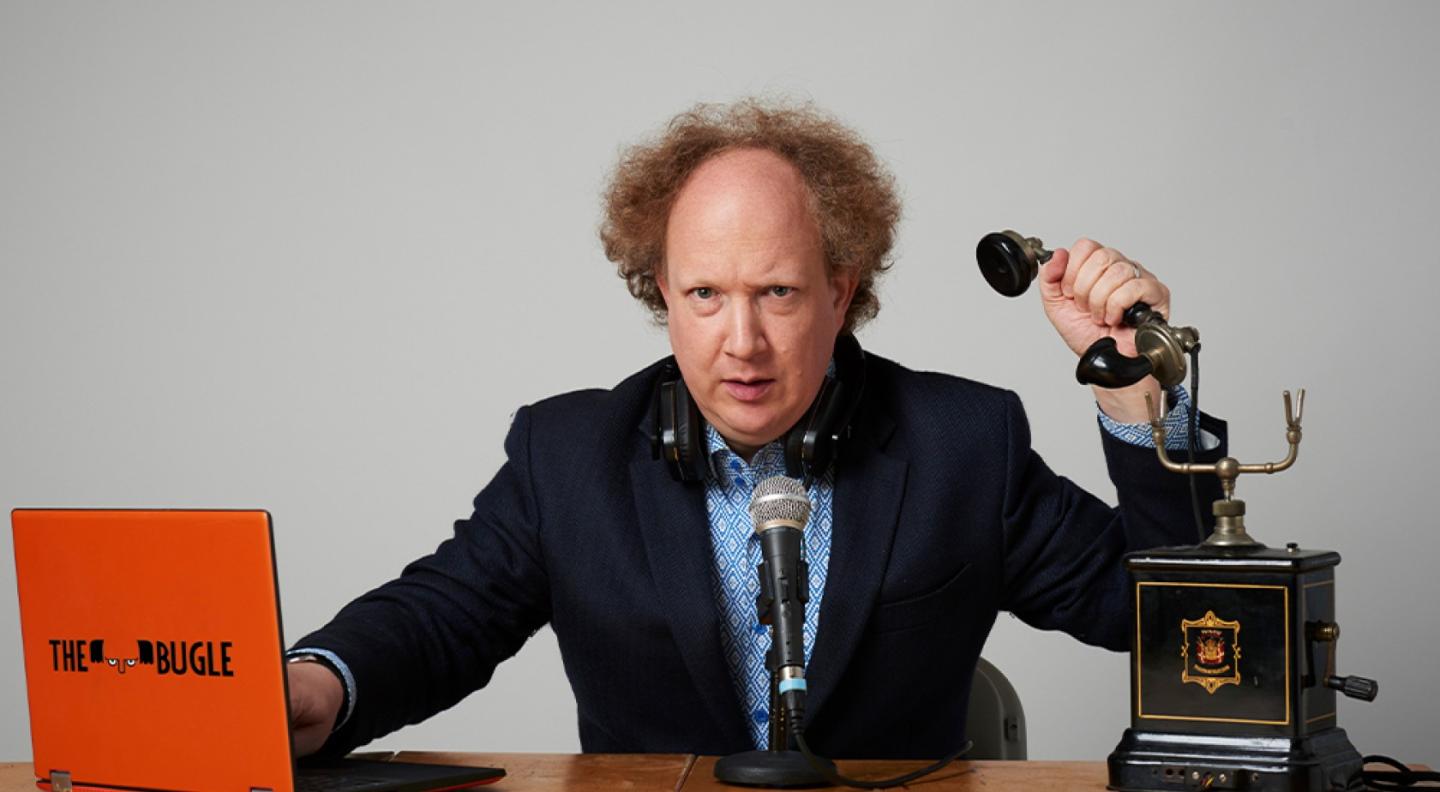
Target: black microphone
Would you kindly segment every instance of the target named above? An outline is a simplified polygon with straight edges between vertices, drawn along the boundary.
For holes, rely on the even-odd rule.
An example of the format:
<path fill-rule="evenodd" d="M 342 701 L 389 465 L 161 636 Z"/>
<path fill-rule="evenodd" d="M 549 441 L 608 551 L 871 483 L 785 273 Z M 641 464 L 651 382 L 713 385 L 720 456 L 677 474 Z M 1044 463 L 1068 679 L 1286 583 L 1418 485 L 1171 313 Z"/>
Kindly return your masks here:
<path fill-rule="evenodd" d="M 753 492 L 750 511 L 762 547 L 761 592 L 757 603 L 760 623 L 771 625 L 773 632 L 772 646 L 767 656 L 767 666 L 778 681 L 778 690 L 790 727 L 801 728 L 806 690 L 803 636 L 805 605 L 808 601 L 808 567 L 802 553 L 803 529 L 812 510 L 804 485 L 798 480 L 776 475 L 758 483 Z"/>

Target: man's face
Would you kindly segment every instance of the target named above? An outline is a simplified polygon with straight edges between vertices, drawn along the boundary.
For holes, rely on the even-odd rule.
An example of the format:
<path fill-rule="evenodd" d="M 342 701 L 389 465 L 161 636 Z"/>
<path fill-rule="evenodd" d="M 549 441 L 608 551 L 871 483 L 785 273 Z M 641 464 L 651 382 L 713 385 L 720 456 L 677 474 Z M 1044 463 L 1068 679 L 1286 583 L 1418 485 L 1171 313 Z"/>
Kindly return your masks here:
<path fill-rule="evenodd" d="M 704 417 L 744 456 L 778 438 L 800 419 L 818 391 L 856 286 L 849 275 L 828 276 L 819 229 L 808 208 L 804 182 L 792 165 L 770 151 L 744 149 L 724 153 L 700 166 L 681 189 L 668 219 L 664 270 L 658 282 L 667 305 L 670 342 L 686 385 Z"/>

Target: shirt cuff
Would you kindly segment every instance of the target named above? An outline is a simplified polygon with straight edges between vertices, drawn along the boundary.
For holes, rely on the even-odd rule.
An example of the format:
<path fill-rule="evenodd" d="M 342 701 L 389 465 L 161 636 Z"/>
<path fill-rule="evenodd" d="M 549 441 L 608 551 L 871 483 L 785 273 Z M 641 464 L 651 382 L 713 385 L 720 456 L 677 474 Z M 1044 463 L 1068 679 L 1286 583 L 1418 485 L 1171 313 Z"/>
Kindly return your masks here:
<path fill-rule="evenodd" d="M 345 695 L 345 700 L 342 705 L 343 711 L 332 730 L 337 731 L 348 721 L 354 709 L 356 701 L 356 684 L 352 673 L 347 664 L 335 653 L 326 649 L 309 647 L 289 650 L 285 655 L 286 659 L 305 656 L 314 656 L 339 674 L 344 687 Z"/>
<path fill-rule="evenodd" d="M 1167 451 L 1188 449 L 1189 427 L 1189 417 L 1192 404 L 1188 391 L 1181 386 L 1167 391 L 1167 400 L 1171 407 L 1164 419 Z M 1099 421 L 1106 432 L 1116 439 L 1139 447 L 1154 448 L 1154 442 L 1149 422 L 1122 423 L 1105 414 L 1097 405 Z M 1212 450 L 1220 445 L 1219 437 L 1201 428 L 1198 446 L 1200 450 Z"/>

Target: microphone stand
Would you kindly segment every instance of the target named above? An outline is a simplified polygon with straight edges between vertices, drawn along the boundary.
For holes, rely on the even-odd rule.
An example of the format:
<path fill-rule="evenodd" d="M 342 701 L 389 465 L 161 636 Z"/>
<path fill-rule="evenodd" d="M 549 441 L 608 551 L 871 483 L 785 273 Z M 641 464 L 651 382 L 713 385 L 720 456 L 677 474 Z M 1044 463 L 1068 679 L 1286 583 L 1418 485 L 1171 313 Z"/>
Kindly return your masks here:
<path fill-rule="evenodd" d="M 789 731 L 788 716 L 783 706 L 778 690 L 779 679 L 777 673 L 772 669 L 770 675 L 770 691 L 769 712 L 771 716 L 768 722 L 769 728 L 768 742 L 769 750 L 773 752 L 786 750 L 789 745 Z"/>
<path fill-rule="evenodd" d="M 776 639 L 772 623 L 771 637 L 772 645 L 767 655 L 767 664 L 770 668 L 769 695 L 768 749 L 747 751 L 723 757 L 717 761 L 714 772 L 717 779 L 726 784 L 774 788 L 787 788 L 829 786 L 831 781 L 814 769 L 802 752 L 791 748 L 791 725 L 780 697 L 778 668 L 774 643 Z M 774 603 L 762 570 L 762 591 L 757 603 L 762 623 L 770 623 L 769 610 Z M 818 761 L 827 766 L 832 777 L 836 771 L 834 763 L 827 759 L 817 757 Z"/>
<path fill-rule="evenodd" d="M 769 749 L 765 750 L 752 750 L 726 756 L 718 760 L 714 771 L 717 779 L 726 784 L 774 788 L 788 788 L 830 786 L 830 781 L 815 771 L 801 752 L 790 748 L 790 728 L 784 707 L 780 705 L 777 675 L 772 669 L 770 687 Z M 832 775 L 836 769 L 830 760 L 817 757 L 821 763 L 828 764 Z"/>

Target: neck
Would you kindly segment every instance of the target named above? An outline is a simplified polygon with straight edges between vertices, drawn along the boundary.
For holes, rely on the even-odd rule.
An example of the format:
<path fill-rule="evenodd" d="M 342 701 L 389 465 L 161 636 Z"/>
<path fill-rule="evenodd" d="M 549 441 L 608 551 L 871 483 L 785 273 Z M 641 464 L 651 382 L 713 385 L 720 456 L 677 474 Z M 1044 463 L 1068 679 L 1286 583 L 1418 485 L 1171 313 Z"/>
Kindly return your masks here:
<path fill-rule="evenodd" d="M 762 446 L 747 445 L 730 439 L 731 438 L 724 438 L 726 443 L 729 448 L 743 459 L 747 464 L 751 463 L 756 454 Z"/>

